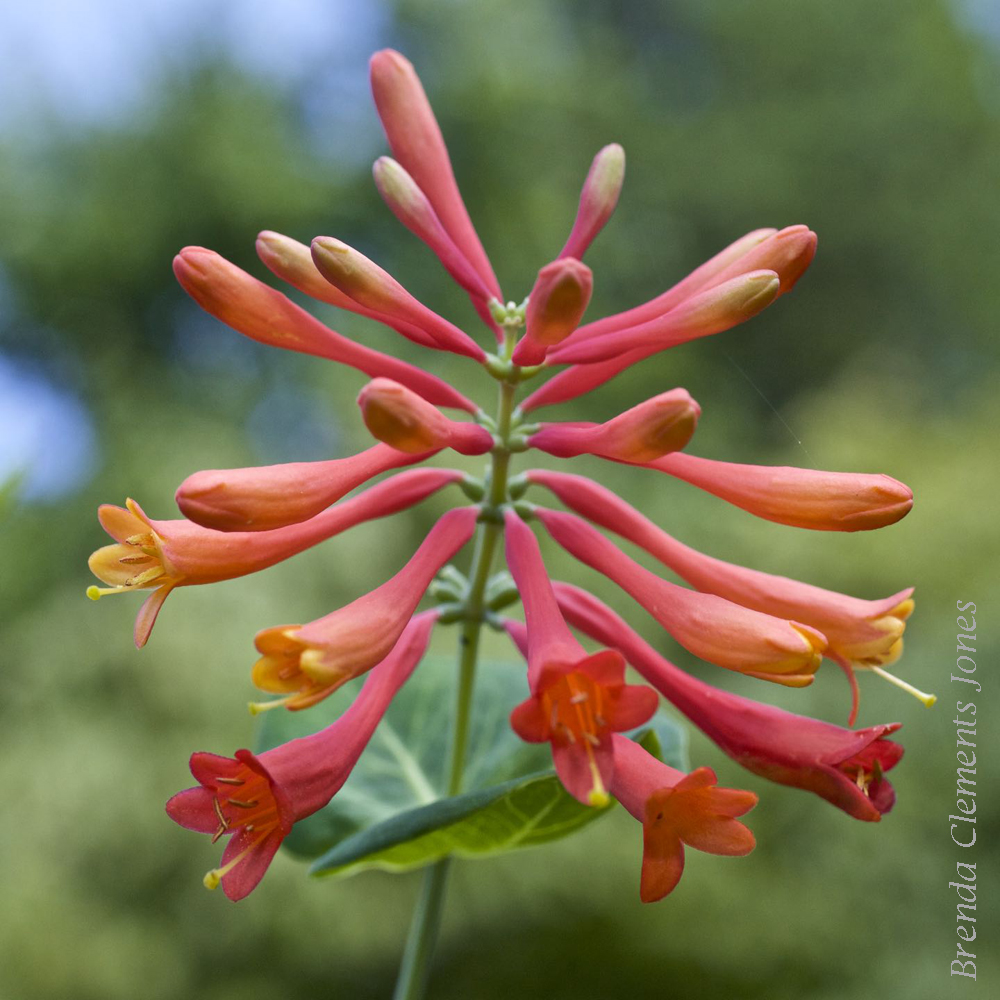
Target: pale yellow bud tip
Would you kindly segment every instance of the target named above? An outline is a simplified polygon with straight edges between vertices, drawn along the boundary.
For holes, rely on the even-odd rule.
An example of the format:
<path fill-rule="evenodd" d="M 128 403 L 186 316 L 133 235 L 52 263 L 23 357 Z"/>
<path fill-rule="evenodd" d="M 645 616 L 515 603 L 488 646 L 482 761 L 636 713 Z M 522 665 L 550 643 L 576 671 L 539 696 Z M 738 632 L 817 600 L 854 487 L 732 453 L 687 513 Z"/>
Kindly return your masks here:
<path fill-rule="evenodd" d="M 218 869 L 213 869 L 206 873 L 203 879 L 203 883 L 206 889 L 211 890 L 217 889 L 221 881 L 221 878 Z"/>

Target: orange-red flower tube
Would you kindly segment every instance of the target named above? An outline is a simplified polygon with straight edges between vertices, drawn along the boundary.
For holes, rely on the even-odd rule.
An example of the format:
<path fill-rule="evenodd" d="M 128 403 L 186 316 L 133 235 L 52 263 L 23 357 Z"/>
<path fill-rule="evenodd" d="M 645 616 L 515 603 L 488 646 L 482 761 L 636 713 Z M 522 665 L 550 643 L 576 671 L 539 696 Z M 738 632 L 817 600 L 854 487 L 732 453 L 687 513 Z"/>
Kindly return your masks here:
<path fill-rule="evenodd" d="M 357 397 L 365 424 L 374 437 L 395 449 L 412 454 L 425 454 L 447 447 L 465 455 L 480 455 L 490 451 L 494 443 L 493 437 L 483 426 L 451 420 L 422 398 L 397 382 L 380 378 L 368 383 Z"/>
<path fill-rule="evenodd" d="M 559 423 L 543 424 L 540 430 L 528 438 L 528 445 L 559 457 L 568 457 L 589 454 L 623 462 L 643 464 L 685 447 L 693 436 L 701 410 L 685 389 L 678 388 L 658 395 L 603 423 Z"/>
<path fill-rule="evenodd" d="M 503 296 L 487 256 L 472 224 L 457 185 L 448 153 L 438 124 L 420 81 L 411 63 L 397 51 L 386 49 L 373 54 L 370 63 L 371 86 L 377 110 L 394 156 L 425 194 L 448 234 L 479 275 L 492 295 L 502 302 Z"/>
<path fill-rule="evenodd" d="M 265 531 L 308 520 L 366 481 L 381 473 L 401 466 L 414 464 L 429 456 L 403 452 L 384 444 L 378 444 L 354 456 L 318 462 L 300 462 L 261 467 L 221 470 L 203 470 L 189 476 L 177 489 L 175 499 L 183 514 L 197 524 L 220 531 Z"/>
<path fill-rule="evenodd" d="M 524 366 L 539 364 L 550 349 L 566 339 L 578 325 L 591 297 L 593 284 L 592 273 L 588 267 L 572 257 L 563 257 L 541 268 L 529 297 L 525 317 L 525 335 L 515 348 L 512 357 L 513 364 Z"/>
<path fill-rule="evenodd" d="M 582 188 L 577 213 L 571 233 L 559 256 L 581 259 L 592 242 L 614 212 L 623 185 L 625 172 L 625 154 L 623 148 L 616 142 L 602 148 L 594 158 Z"/>
<path fill-rule="evenodd" d="M 253 668 L 253 682 L 263 690 L 278 693 L 294 692 L 313 700 L 315 694 L 324 697 L 347 681 L 366 672 L 383 658 L 393 646 L 409 620 L 434 576 L 466 543 L 474 532 L 478 511 L 475 506 L 452 509 L 441 517 L 404 567 L 387 582 L 345 606 L 304 626 L 286 625 L 264 629 L 256 635 L 255 644 L 262 655 Z"/>
<path fill-rule="evenodd" d="M 269 345 L 325 358 L 350 366 L 373 377 L 386 376 L 403 383 L 436 405 L 476 412 L 477 406 L 443 380 L 408 363 L 354 342 L 330 329 L 278 291 L 261 282 L 214 252 L 200 247 L 186 247 L 173 260 L 174 273 L 185 291 L 207 312 L 247 337 Z"/>
<path fill-rule="evenodd" d="M 588 656 L 569 631 L 559 611 L 533 531 L 511 511 L 506 516 L 506 546 L 508 565 L 519 590 L 526 616 L 526 636 L 519 636 L 517 622 L 509 626 L 515 639 L 523 645 L 528 664 L 530 697 L 513 709 L 510 726 L 527 742 L 550 742 L 556 771 L 566 789 L 584 805 L 605 805 L 614 770 L 611 733 L 638 727 L 654 713 L 658 702 L 654 691 L 645 687 L 624 684 L 624 662 L 620 654 L 607 650 Z"/>
<path fill-rule="evenodd" d="M 557 542 L 578 559 L 613 580 L 651 614 L 680 644 L 698 657 L 728 669 L 789 686 L 801 687 L 811 683 L 827 643 L 822 634 L 806 625 L 754 611 L 711 594 L 704 594 L 664 581 L 635 562 L 591 526 L 574 515 L 534 507 L 534 513 Z"/>
<path fill-rule="evenodd" d="M 688 774 L 664 764 L 628 738 L 616 735 L 613 739 L 616 766 L 612 793 L 630 814 L 643 824 L 643 855 L 640 884 L 640 899 L 647 903 L 662 899 L 674 889 L 682 876 L 684 865 L 684 845 L 712 854 L 728 856 L 746 856 L 756 845 L 750 830 L 736 819 L 754 807 L 758 800 L 753 792 L 718 787 L 715 772 L 703 766 Z"/>
<path fill-rule="evenodd" d="M 167 814 L 182 827 L 212 836 L 213 843 L 225 835 L 230 838 L 218 867 L 205 874 L 204 885 L 211 890 L 221 884 L 226 897 L 236 902 L 250 893 L 263 877 L 273 857 L 294 824 L 325 806 L 346 782 L 394 696 L 423 656 L 436 615 L 435 611 L 414 618 L 385 659 L 374 668 L 350 708 L 331 725 L 315 734 L 294 740 L 257 755 L 243 748 L 230 758 L 208 753 L 194 753 L 189 763 L 198 785 L 174 795 L 166 805 Z"/>
<path fill-rule="evenodd" d="M 458 470 L 423 468 L 402 472 L 304 522 L 265 532 L 219 532 L 182 519 L 156 521 L 148 517 L 133 499 L 126 500 L 126 508 L 103 504 L 97 513 L 102 526 L 116 541 L 95 551 L 88 560 L 91 571 L 108 587 L 88 587 L 88 596 L 95 600 L 107 595 L 146 589 L 154 590 L 141 607 L 136 620 L 134 636 L 137 648 L 146 644 L 162 604 L 174 587 L 213 583 L 260 571 L 362 522 L 387 516 L 416 504 L 443 487 L 463 478 Z"/>
<path fill-rule="evenodd" d="M 877 822 L 895 803 L 895 791 L 885 774 L 901 760 L 903 748 L 886 737 L 900 728 L 898 723 L 884 724 L 855 731 L 790 712 L 712 687 L 682 671 L 657 653 L 616 614 L 594 596 L 569 584 L 555 583 L 560 608 L 574 626 L 597 641 L 620 650 L 632 666 L 670 702 L 741 766 L 774 782 L 814 792 L 856 819 Z"/>
<path fill-rule="evenodd" d="M 777 466 L 760 466 L 711 460 L 685 454 L 671 454 L 646 464 L 650 468 L 664 472 L 700 488 L 761 518 L 792 526 L 821 530 L 852 531 L 877 529 L 895 523 L 908 513 L 913 504 L 912 491 L 899 481 L 882 474 L 845 473 Z"/>
<path fill-rule="evenodd" d="M 311 250 L 314 263 L 323 276 L 346 295 L 363 306 L 426 331 L 432 340 L 421 340 L 426 346 L 433 346 L 482 361 L 486 353 L 463 331 L 421 303 L 383 269 L 355 249 L 332 237 L 320 236 L 312 241 Z"/>

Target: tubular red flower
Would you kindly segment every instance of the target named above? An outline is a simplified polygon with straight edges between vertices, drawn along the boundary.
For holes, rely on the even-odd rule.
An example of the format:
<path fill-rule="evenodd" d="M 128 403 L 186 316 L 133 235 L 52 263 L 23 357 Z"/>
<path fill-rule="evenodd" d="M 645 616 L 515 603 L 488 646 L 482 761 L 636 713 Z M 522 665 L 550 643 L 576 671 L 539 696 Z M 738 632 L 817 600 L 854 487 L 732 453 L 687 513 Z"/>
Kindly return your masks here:
<path fill-rule="evenodd" d="M 684 845 L 712 854 L 728 856 L 745 856 L 753 850 L 755 842 L 752 832 L 736 819 L 754 807 L 758 800 L 753 792 L 717 787 L 715 772 L 704 766 L 687 775 L 661 762 L 631 740 L 617 735 L 613 738 L 616 767 L 612 792 L 630 814 L 643 824 L 644 844 L 639 897 L 644 902 L 654 902 L 669 894 L 680 880 L 684 865 Z"/>
<path fill-rule="evenodd" d="M 802 623 L 789 621 L 748 609 L 711 594 L 698 593 L 663 580 L 639 565 L 583 520 L 570 514 L 535 508 L 534 513 L 557 542 L 579 560 L 609 577 L 638 602 L 683 646 L 696 656 L 728 669 L 789 686 L 801 687 L 810 684 L 827 643 L 822 634 Z"/>
<path fill-rule="evenodd" d="M 213 842 L 224 836 L 230 837 L 219 867 L 204 876 L 205 886 L 214 890 L 220 883 L 227 897 L 236 902 L 250 893 L 263 877 L 276 851 L 295 823 L 323 808 L 343 786 L 368 743 L 392 699 L 423 656 L 437 614 L 431 612 L 414 618 L 387 657 L 372 671 L 350 708 L 333 723 L 318 733 L 292 741 L 257 755 L 245 749 L 228 758 L 209 753 L 194 753 L 189 764 L 198 785 L 174 795 L 165 805 L 169 817 L 185 828 L 212 835 Z"/>
<path fill-rule="evenodd" d="M 534 365 L 544 360 L 549 349 L 566 339 L 578 325 L 591 297 L 593 284 L 592 273 L 588 267 L 572 257 L 565 257 L 552 262 L 541 269 L 529 297 L 525 318 L 525 336 L 517 345 L 512 356 L 513 364 L 525 366 Z"/>
<path fill-rule="evenodd" d="M 761 269 L 742 274 L 697 293 L 669 312 L 639 325 L 561 345 L 550 352 L 550 359 L 556 363 L 592 363 L 620 359 L 627 354 L 634 363 L 662 350 L 681 344 L 693 339 L 722 332 L 755 316 L 774 301 L 780 288 L 780 278 L 775 271 Z"/>
<path fill-rule="evenodd" d="M 390 327 L 412 341 L 437 348 L 436 341 L 422 328 L 389 316 L 376 310 L 367 308 L 346 295 L 324 277 L 315 266 L 310 247 L 282 234 L 266 230 L 259 233 L 256 242 L 258 257 L 275 275 L 311 297 L 337 307 L 375 320 Z"/>
<path fill-rule="evenodd" d="M 492 295 L 502 301 L 503 297 L 489 260 L 476 233 L 460 194 L 441 132 L 423 88 L 411 63 L 397 51 L 387 49 L 373 54 L 370 63 L 371 87 L 378 112 L 395 159 L 404 167 L 427 197 L 448 234 L 480 276 Z"/>
<path fill-rule="evenodd" d="M 506 515 L 506 544 L 508 564 L 522 598 L 526 619 L 526 637 L 519 636 L 516 623 L 509 627 L 516 642 L 520 637 L 529 666 L 530 697 L 513 709 L 510 726 L 527 742 L 551 742 L 554 766 L 565 788 L 584 805 L 605 805 L 614 770 L 611 733 L 631 729 L 647 721 L 656 709 L 657 699 L 653 690 L 624 683 L 624 661 L 619 654 L 606 650 L 589 657 L 568 630 L 558 609 L 533 531 L 511 511 Z"/>
<path fill-rule="evenodd" d="M 754 230 L 732 243 L 659 296 L 643 304 L 582 326 L 573 337 L 573 342 L 637 326 L 668 313 L 693 296 L 737 276 L 759 269 L 774 271 L 780 278 L 779 296 L 791 290 L 814 258 L 816 246 L 816 235 L 803 225 L 794 225 L 778 231 L 772 228 Z"/>
<path fill-rule="evenodd" d="M 561 423 L 543 424 L 540 430 L 527 439 L 529 445 L 556 456 L 565 457 L 588 454 L 628 463 L 644 464 L 671 452 L 684 449 L 693 435 L 702 410 L 685 389 L 677 388 L 647 400 L 602 424 L 588 423 Z"/>
<path fill-rule="evenodd" d="M 313 240 L 311 246 L 314 263 L 323 276 L 350 298 L 367 308 L 425 331 L 431 339 L 421 341 L 426 346 L 433 346 L 481 361 L 485 359 L 485 352 L 463 331 L 422 304 L 385 271 L 358 251 L 333 237 L 320 236 Z"/>
<path fill-rule="evenodd" d="M 254 278 L 212 251 L 197 247 L 187 247 L 173 259 L 174 272 L 182 287 L 202 308 L 243 335 L 265 344 L 329 359 L 359 370 L 372 377 L 382 376 L 391 377 L 412 389 L 434 404 L 474 412 L 478 407 L 446 382 L 403 361 L 356 343 L 330 329 L 279 292 Z"/>
<path fill-rule="evenodd" d="M 430 247 L 453 279 L 475 299 L 485 303 L 494 295 L 445 229 L 427 197 L 407 171 L 392 158 L 384 156 L 376 160 L 373 166 L 373 176 L 380 195 L 402 224 Z"/>
<path fill-rule="evenodd" d="M 592 338 L 636 327 L 661 318 L 695 295 L 709 290 L 720 282 L 755 269 L 773 270 L 780 279 L 778 296 L 791 290 L 814 256 L 817 237 L 804 226 L 791 226 L 779 232 L 773 229 L 758 229 L 736 241 L 657 298 L 627 311 L 583 325 L 563 343 L 564 349 Z M 529 396 L 520 406 L 523 412 L 570 400 L 595 389 L 646 356 L 643 348 L 637 348 L 600 362 L 572 367 L 558 374 Z"/>
<path fill-rule="evenodd" d="M 433 452 L 416 455 L 378 444 L 357 455 L 327 461 L 290 463 L 270 466 L 223 470 L 203 470 L 189 476 L 177 489 L 175 499 L 183 514 L 197 524 L 219 531 L 261 531 L 274 529 L 308 520 L 366 481 L 383 472 L 402 466 L 414 464 L 430 456 Z"/>
<path fill-rule="evenodd" d="M 320 689 L 328 694 L 347 681 L 366 672 L 383 658 L 393 646 L 409 620 L 434 576 L 466 543 L 474 532 L 478 511 L 476 506 L 452 509 L 441 517 L 405 566 L 390 580 L 347 605 L 309 624 L 276 626 L 259 632 L 254 641 L 262 656 L 253 669 L 253 682 L 267 691 L 298 691 L 309 696 Z"/>
<path fill-rule="evenodd" d="M 400 451 L 413 454 L 426 454 L 447 447 L 466 455 L 480 455 L 490 451 L 494 444 L 493 436 L 481 425 L 450 420 L 437 409 L 417 395 L 400 384 L 388 379 L 375 379 L 364 387 L 357 398 L 365 424 L 375 438 Z"/>
<path fill-rule="evenodd" d="M 777 617 L 800 621 L 822 632 L 828 641 L 828 655 L 838 656 L 861 666 L 887 664 L 900 656 L 905 622 L 913 610 L 912 587 L 881 600 L 864 600 L 787 578 L 739 566 L 704 554 L 679 542 L 610 490 L 584 477 L 545 470 L 532 470 L 526 473 L 527 480 L 551 490 L 562 502 L 587 519 L 618 534 L 644 549 L 698 590 Z"/>
<path fill-rule="evenodd" d="M 650 468 L 664 472 L 700 488 L 761 518 L 792 526 L 821 530 L 849 531 L 870 530 L 893 524 L 907 514 L 912 506 L 912 490 L 887 475 L 831 472 L 791 467 L 749 465 L 711 460 L 684 454 L 672 454 L 646 464 Z"/>
<path fill-rule="evenodd" d="M 814 792 L 856 819 L 877 822 L 895 803 L 895 792 L 885 774 L 901 760 L 903 748 L 886 737 L 901 727 L 897 722 L 854 731 L 767 705 L 713 687 L 685 673 L 657 653 L 616 614 L 594 596 L 566 583 L 554 584 L 560 607 L 573 625 L 597 641 L 620 650 L 632 666 L 667 699 L 735 761 L 751 771 L 777 783 Z"/>
<path fill-rule="evenodd" d="M 419 503 L 432 493 L 463 478 L 458 470 L 427 468 L 402 472 L 304 522 L 271 531 L 255 532 L 223 532 L 207 529 L 184 519 L 154 520 L 148 517 L 134 500 L 128 498 L 125 508 L 102 504 L 97 514 L 103 527 L 117 542 L 94 551 L 88 563 L 92 571 L 108 588 L 88 587 L 88 596 L 97 599 L 108 594 L 155 588 L 141 609 L 136 621 L 135 642 L 140 649 L 148 639 L 158 612 L 173 587 L 213 583 L 262 570 L 362 522 L 387 516 Z"/>
<path fill-rule="evenodd" d="M 614 212 L 623 185 L 625 170 L 625 154 L 623 148 L 616 142 L 602 148 L 594 158 L 581 191 L 579 206 L 571 233 L 558 257 L 581 259 L 592 242 Z"/>

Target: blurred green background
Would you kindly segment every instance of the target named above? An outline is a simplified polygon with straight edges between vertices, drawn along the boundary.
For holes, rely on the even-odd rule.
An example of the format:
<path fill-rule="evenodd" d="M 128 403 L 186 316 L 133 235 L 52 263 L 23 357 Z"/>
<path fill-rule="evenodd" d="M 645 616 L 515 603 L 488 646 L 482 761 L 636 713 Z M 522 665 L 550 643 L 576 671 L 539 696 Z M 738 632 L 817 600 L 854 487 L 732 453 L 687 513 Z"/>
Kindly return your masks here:
<path fill-rule="evenodd" d="M 620 210 L 587 257 L 597 281 L 590 317 L 643 302 L 748 229 L 805 222 L 819 233 L 819 256 L 795 292 L 746 326 L 655 358 L 558 415 L 601 420 L 645 397 L 683 383 L 705 409 L 692 452 L 728 460 L 890 473 L 914 487 L 916 507 L 902 523 L 874 534 L 813 534 L 760 521 L 668 478 L 577 459 L 683 540 L 721 557 L 874 599 L 914 583 L 917 601 L 899 673 L 941 696 L 934 710 L 865 675 L 860 723 L 903 721 L 898 807 L 879 825 L 858 824 L 818 799 L 747 776 L 695 732 L 691 758 L 762 797 L 750 820 L 760 847 L 744 861 L 691 853 L 680 889 L 654 907 L 638 903 L 640 829 L 622 810 L 553 848 L 456 866 L 431 993 L 440 998 L 936 998 L 970 988 L 947 975 L 955 949 L 955 861 L 979 862 L 979 990 L 996 977 L 997 837 L 994 622 L 1000 621 L 997 434 L 1000 109 L 1000 15 L 990 2 L 739 2 L 564 0 L 212 3 L 96 0 L 84 5 L 5 5 L 0 19 L 0 436 L 3 693 L 0 703 L 0 996 L 3 1000 L 330 997 L 375 998 L 389 995 L 418 880 L 370 873 L 344 882 L 312 880 L 282 855 L 253 896 L 235 906 L 199 882 L 219 851 L 167 821 L 161 803 L 189 781 L 185 759 L 196 748 L 226 753 L 251 741 L 251 637 L 260 627 L 318 617 L 393 574 L 447 501 L 439 497 L 410 516 L 356 531 L 251 579 L 173 594 L 146 650 L 130 643 L 138 597 L 88 603 L 86 555 L 105 541 L 94 508 L 133 495 L 153 517 L 173 517 L 173 488 L 194 469 L 348 455 L 367 445 L 353 401 L 360 375 L 249 343 L 199 312 L 172 280 L 170 257 L 185 244 L 207 245 L 264 278 L 252 247 L 257 230 L 336 235 L 370 254 L 433 307 L 474 329 L 474 314 L 431 257 L 377 199 L 368 166 L 386 148 L 367 92 L 367 55 L 390 44 L 413 59 L 436 107 L 466 200 L 509 297 L 520 299 L 565 239 L 590 157 L 605 142 L 621 141 L 630 159 Z M 947 814 L 954 811 L 955 601 L 976 601 L 981 615 L 979 846 L 964 854 L 949 841 Z M 595 587 L 673 658 L 714 682 L 843 724 L 848 709 L 844 681 L 828 663 L 810 690 L 782 691 L 694 664 L 623 597 L 546 545 L 555 573 Z M 316 307 L 340 331 L 429 365 L 483 399 L 489 387 L 463 360 L 426 356 L 387 330 Z M 451 649 L 455 633 L 442 629 L 434 649 Z"/>

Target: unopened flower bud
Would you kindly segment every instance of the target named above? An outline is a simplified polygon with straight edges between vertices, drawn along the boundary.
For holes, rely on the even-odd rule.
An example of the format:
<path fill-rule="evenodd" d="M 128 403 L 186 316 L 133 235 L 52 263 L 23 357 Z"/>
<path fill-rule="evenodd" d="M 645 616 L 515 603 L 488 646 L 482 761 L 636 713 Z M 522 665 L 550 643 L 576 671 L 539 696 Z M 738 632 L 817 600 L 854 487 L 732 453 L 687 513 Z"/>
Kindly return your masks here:
<path fill-rule="evenodd" d="M 627 463 L 643 464 L 684 448 L 693 436 L 701 410 L 696 401 L 681 387 L 647 400 L 603 424 L 547 424 L 529 439 L 529 445 L 559 457 L 589 454 Z"/>
<path fill-rule="evenodd" d="M 371 87 L 378 113 L 394 156 L 412 177 L 431 203 L 444 228 L 494 296 L 502 300 L 503 296 L 487 256 L 476 233 L 460 194 L 446 147 L 438 124 L 419 78 L 409 60 L 395 50 L 385 49 L 374 54 L 370 61 Z"/>
<path fill-rule="evenodd" d="M 420 397 L 400 384 L 389 379 L 379 378 L 367 384 L 360 392 L 358 401 L 365 424 L 374 437 L 399 451 L 411 454 L 418 454 L 450 447 L 463 454 L 476 455 L 487 453 L 493 446 L 493 436 L 483 427 L 476 424 L 453 421 Z"/>
<path fill-rule="evenodd" d="M 371 376 L 387 375 L 409 386 L 433 403 L 475 412 L 476 406 L 443 380 L 408 363 L 354 342 L 331 329 L 279 292 L 250 275 L 213 251 L 198 247 L 186 247 L 174 258 L 173 270 L 181 286 L 204 310 L 245 336 L 265 344 L 329 359 L 352 367 Z M 313 294 L 308 277 L 302 285 L 288 277 L 289 282 Z M 288 276 L 272 266 L 281 277 Z M 303 269 L 293 263 L 298 274 Z M 315 280 L 323 280 L 317 272 Z"/>
<path fill-rule="evenodd" d="M 579 207 L 571 234 L 559 256 L 566 257 L 582 258 L 590 244 L 606 223 L 614 211 L 623 185 L 625 170 L 625 152 L 619 144 L 613 143 L 602 148 L 594 158 L 581 192 Z"/>
<path fill-rule="evenodd" d="M 382 156 L 373 164 L 373 174 L 376 185 L 384 201 L 402 223 L 432 249 L 453 279 L 474 297 L 484 303 L 491 300 L 493 294 L 445 229 L 429 200 L 408 172 L 391 157 Z"/>
<path fill-rule="evenodd" d="M 529 297 L 525 320 L 526 334 L 515 350 L 512 359 L 515 364 L 525 366 L 541 363 L 548 349 L 568 337 L 578 325 L 589 303 L 593 286 L 592 273 L 588 267 L 572 257 L 566 257 L 552 262 L 541 269 Z"/>
<path fill-rule="evenodd" d="M 753 317 L 774 301 L 780 291 L 780 278 L 774 271 L 763 269 L 739 275 L 692 296 L 672 311 L 637 326 L 586 339 L 569 345 L 553 353 L 557 363 L 592 363 L 629 356 L 634 362 L 664 349 L 701 337 L 719 333 Z"/>
<path fill-rule="evenodd" d="M 413 324 L 426 331 L 439 348 L 482 360 L 486 354 L 468 335 L 418 301 L 384 270 L 357 250 L 332 237 L 316 237 L 312 243 L 312 254 L 314 262 L 322 275 L 342 292 L 361 305 L 390 317 Z"/>

